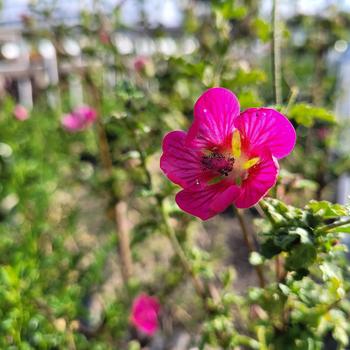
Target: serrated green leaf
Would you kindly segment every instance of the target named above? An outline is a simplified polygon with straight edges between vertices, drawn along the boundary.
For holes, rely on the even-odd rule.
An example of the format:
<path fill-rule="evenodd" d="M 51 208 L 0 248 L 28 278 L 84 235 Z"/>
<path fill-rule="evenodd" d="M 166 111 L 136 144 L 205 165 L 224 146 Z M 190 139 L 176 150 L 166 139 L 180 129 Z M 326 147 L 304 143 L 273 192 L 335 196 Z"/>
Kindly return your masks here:
<path fill-rule="evenodd" d="M 261 246 L 261 253 L 265 258 L 270 259 L 274 256 L 278 254 L 282 251 L 281 247 L 275 244 L 273 239 L 267 239 Z"/>
<path fill-rule="evenodd" d="M 291 235 L 286 234 L 284 235 L 279 235 L 275 237 L 274 238 L 274 243 L 283 250 L 285 251 L 295 242 L 299 239 L 299 236 L 295 234 L 291 234 Z"/>
<path fill-rule="evenodd" d="M 303 103 L 300 103 L 293 106 L 288 114 L 289 118 L 294 119 L 298 123 L 306 127 L 311 127 L 315 122 L 317 120 L 334 124 L 336 123 L 336 120 L 334 114 L 323 108 L 319 107 L 315 107 L 311 105 Z"/>
<path fill-rule="evenodd" d="M 323 217 L 325 219 L 337 218 L 343 216 L 347 216 L 350 214 L 348 208 L 342 205 L 338 204 L 334 204 L 330 202 L 326 201 L 317 201 L 313 200 L 308 203 L 307 208 L 310 209 L 313 214 L 316 215 Z"/>
<path fill-rule="evenodd" d="M 308 244 L 300 244 L 294 248 L 293 249 L 290 253 L 286 260 L 286 266 L 289 271 L 303 269 L 303 268 L 307 268 L 315 261 L 316 257 L 316 251 L 315 247 L 311 244 L 307 243 Z"/>

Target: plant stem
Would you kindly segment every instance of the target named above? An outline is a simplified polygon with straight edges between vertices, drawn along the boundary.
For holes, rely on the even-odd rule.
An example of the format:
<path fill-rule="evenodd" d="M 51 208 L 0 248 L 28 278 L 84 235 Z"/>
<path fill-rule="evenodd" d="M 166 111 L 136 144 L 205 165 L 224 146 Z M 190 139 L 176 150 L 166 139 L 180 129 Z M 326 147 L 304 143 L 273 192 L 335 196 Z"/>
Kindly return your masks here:
<path fill-rule="evenodd" d="M 125 201 L 120 201 L 115 204 L 115 224 L 117 229 L 117 233 L 119 238 L 119 247 L 121 262 L 122 262 L 121 266 L 121 270 L 124 283 L 127 283 L 131 277 L 133 268 L 131 251 L 130 248 L 129 227 L 129 223 L 127 219 L 127 205 Z"/>
<path fill-rule="evenodd" d="M 250 232 L 247 227 L 244 217 L 243 211 L 234 207 L 234 210 L 239 222 L 243 236 L 246 245 L 248 249 L 249 253 L 256 251 L 253 244 L 252 239 Z M 265 283 L 265 281 L 263 271 L 261 267 L 262 266 L 256 265 L 255 268 L 258 278 L 260 287 L 264 289 Z"/>
<path fill-rule="evenodd" d="M 287 105 L 283 110 L 283 113 L 286 114 L 288 113 L 291 107 L 292 106 L 293 106 L 296 100 L 299 93 L 299 90 L 297 86 L 292 86 L 290 92 L 290 94 Z"/>
<path fill-rule="evenodd" d="M 130 248 L 129 227 L 127 220 L 127 207 L 125 202 L 121 201 L 112 193 L 112 199 L 114 203 L 114 209 L 113 213 L 116 232 L 118 237 L 118 245 L 121 264 L 121 272 L 124 284 L 127 285 L 132 274 L 133 267 L 132 256 Z M 113 174 L 113 165 L 110 148 L 106 132 L 102 122 L 101 121 L 101 97 L 100 93 L 92 81 L 89 80 L 90 89 L 94 102 L 96 108 L 98 112 L 97 122 L 98 142 L 99 149 L 102 166 L 110 178 Z"/>
<path fill-rule="evenodd" d="M 276 255 L 275 260 L 275 266 L 276 278 L 276 282 L 279 282 L 281 277 L 281 260 L 280 255 Z"/>
<path fill-rule="evenodd" d="M 263 326 L 258 326 L 257 328 L 257 332 L 259 343 L 259 349 L 262 350 L 268 350 L 268 348 L 266 342 L 266 328 Z"/>
<path fill-rule="evenodd" d="M 326 232 L 330 231 L 335 228 L 343 226 L 350 224 L 350 219 L 346 220 L 340 221 L 338 221 L 328 225 L 323 226 L 320 228 L 318 229 L 321 231 L 326 231 Z"/>
<path fill-rule="evenodd" d="M 112 174 L 113 166 L 107 136 L 102 123 L 100 119 L 100 116 L 98 115 L 96 123 L 97 127 L 98 139 L 98 143 L 101 161 L 103 167 L 110 177 Z"/>
<path fill-rule="evenodd" d="M 276 104 L 278 105 L 282 104 L 282 95 L 281 72 L 281 41 L 280 24 L 279 15 L 278 0 L 273 0 L 272 17 L 272 68 L 273 78 L 274 96 Z"/>
<path fill-rule="evenodd" d="M 178 240 L 175 232 L 172 226 L 170 225 L 168 212 L 166 211 L 163 200 L 160 200 L 160 205 L 161 213 L 165 229 L 173 248 L 181 263 L 184 269 L 192 279 L 193 285 L 197 293 L 201 298 L 205 299 L 206 295 L 204 286 L 202 282 L 194 272 L 192 267 L 189 262 Z"/>
<path fill-rule="evenodd" d="M 248 346 L 252 349 L 257 349 L 257 350 L 261 349 L 260 344 L 259 342 L 252 338 L 248 336 L 244 335 L 236 335 L 235 338 L 235 343 L 238 345 Z"/>

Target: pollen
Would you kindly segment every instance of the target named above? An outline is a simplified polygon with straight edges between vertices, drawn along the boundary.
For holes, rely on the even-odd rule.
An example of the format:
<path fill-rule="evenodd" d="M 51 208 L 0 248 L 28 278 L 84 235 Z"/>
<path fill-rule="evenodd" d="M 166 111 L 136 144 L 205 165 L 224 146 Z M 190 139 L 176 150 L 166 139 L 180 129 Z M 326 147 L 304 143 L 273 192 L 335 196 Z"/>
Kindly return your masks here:
<path fill-rule="evenodd" d="M 241 139 L 240 134 L 238 130 L 236 130 L 233 132 L 232 139 L 232 153 L 234 158 L 239 158 L 241 155 Z"/>
<path fill-rule="evenodd" d="M 260 160 L 260 158 L 259 157 L 255 157 L 253 158 L 252 158 L 247 161 L 243 164 L 243 169 L 247 170 L 251 168 L 257 164 Z"/>
<path fill-rule="evenodd" d="M 216 152 L 205 155 L 203 155 L 201 162 L 203 167 L 208 170 L 212 170 L 224 176 L 228 176 L 229 174 L 233 169 L 234 162 L 234 158 L 220 153 L 214 153 Z"/>

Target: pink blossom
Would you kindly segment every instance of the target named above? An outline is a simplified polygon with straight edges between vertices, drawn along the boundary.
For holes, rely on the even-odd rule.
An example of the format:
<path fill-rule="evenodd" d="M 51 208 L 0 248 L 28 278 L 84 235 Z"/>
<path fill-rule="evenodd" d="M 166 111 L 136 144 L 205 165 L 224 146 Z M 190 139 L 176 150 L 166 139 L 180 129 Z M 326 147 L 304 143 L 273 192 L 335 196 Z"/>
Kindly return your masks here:
<path fill-rule="evenodd" d="M 110 44 L 110 36 L 107 30 L 103 29 L 100 29 L 99 34 L 98 32 L 99 39 L 101 43 L 106 45 Z"/>
<path fill-rule="evenodd" d="M 241 113 L 239 103 L 235 95 L 229 90 L 218 87 L 209 89 L 200 96 L 194 107 L 194 121 L 187 133 L 183 131 L 172 131 L 165 136 L 163 142 L 163 153 L 160 163 L 160 167 L 168 178 L 183 189 L 176 195 L 176 201 L 179 207 L 186 212 L 202 219 L 206 220 L 223 211 L 232 204 L 239 208 L 248 208 L 256 204 L 274 185 L 277 179 L 279 168 L 277 159 L 285 157 L 293 150 L 296 140 L 295 129 L 287 118 L 276 110 L 269 108 L 250 108 Z"/>
<path fill-rule="evenodd" d="M 87 106 L 82 106 L 77 108 L 72 112 L 64 116 L 63 117 L 61 121 L 63 127 L 68 131 L 73 132 L 77 132 L 83 130 L 93 123 L 96 119 L 97 115 L 96 111 L 92 108 Z"/>
<path fill-rule="evenodd" d="M 150 62 L 148 58 L 147 57 L 139 56 L 137 57 L 136 57 L 133 63 L 134 67 L 135 70 L 140 73 L 144 71 L 147 65 Z"/>
<path fill-rule="evenodd" d="M 14 117 L 18 120 L 23 121 L 29 118 L 29 114 L 27 109 L 23 106 L 18 104 L 19 105 L 16 105 L 13 111 L 13 113 Z"/>
<path fill-rule="evenodd" d="M 135 298 L 133 302 L 131 314 L 131 320 L 134 326 L 139 330 L 147 335 L 151 336 L 157 331 L 158 327 L 158 316 L 160 309 L 160 305 L 157 298 L 149 296 L 146 294 L 141 294 Z"/>

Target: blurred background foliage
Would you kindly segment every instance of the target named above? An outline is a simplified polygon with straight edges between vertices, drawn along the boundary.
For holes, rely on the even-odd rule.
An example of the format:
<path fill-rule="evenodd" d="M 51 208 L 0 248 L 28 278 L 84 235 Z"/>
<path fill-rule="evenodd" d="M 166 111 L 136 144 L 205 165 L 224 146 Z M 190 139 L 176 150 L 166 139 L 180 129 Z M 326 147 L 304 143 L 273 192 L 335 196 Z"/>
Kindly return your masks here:
<path fill-rule="evenodd" d="M 294 154 L 282 162 L 278 184 L 262 207 L 265 215 L 259 220 L 255 209 L 246 214 L 250 228 L 258 231 L 259 251 L 249 255 L 243 248 L 236 218 L 228 212 L 204 225 L 178 210 L 174 201 L 175 187 L 160 174 L 159 163 L 162 137 L 169 130 L 187 128 L 191 121 L 194 101 L 207 87 L 222 86 L 235 92 L 243 108 L 275 105 L 271 59 L 271 3 L 261 0 L 180 1 L 181 23 L 177 27 L 148 22 L 145 1 L 135 2 L 140 14 L 136 25 L 130 25 L 121 19 L 126 0 L 104 8 L 104 2 L 94 1 L 92 8 L 82 9 L 73 23 L 55 18 L 59 1 L 31 1 L 27 11 L 21 17 L 20 36 L 28 46 L 34 102 L 29 119 L 21 122 L 13 117 L 14 106 L 21 98 L 13 87 L 17 77 L 3 76 L 0 104 L 0 349 L 140 349 L 148 345 L 151 349 L 321 349 L 344 348 L 348 345 L 350 304 L 345 300 L 349 287 L 349 273 L 340 234 L 349 232 L 349 226 L 339 225 L 339 218 L 349 216 L 347 207 L 326 202 L 336 200 L 336 185 L 340 175 L 350 170 L 350 158 L 337 151 L 337 123 L 333 112 L 337 96 L 336 67 L 348 44 L 350 13 L 334 2 L 319 13 L 296 11 L 292 3 L 280 23 L 282 66 L 282 105 L 275 106 L 290 118 L 297 130 L 298 140 Z M 129 323 L 131 301 L 141 290 L 158 296 L 162 306 L 161 329 L 153 340 L 138 333 Z M 205 282 L 211 292 L 204 308 L 166 238 L 170 226 L 176 233 L 196 274 Z M 83 132 L 69 133 L 60 126 L 61 116 L 82 103 L 95 107 L 99 116 L 95 125 Z M 57 56 L 59 81 L 50 80 L 40 69 L 43 53 L 40 49 L 44 39 L 46 54 L 53 48 Z M 264 266 L 267 285 L 258 287 L 253 267 Z M 124 256 L 121 247 L 125 234 L 130 242 L 131 256 Z M 232 263 L 231 258 L 243 249 L 243 261 Z M 275 279 L 274 265 L 281 269 Z M 233 241 L 226 237 L 233 234 Z"/>

